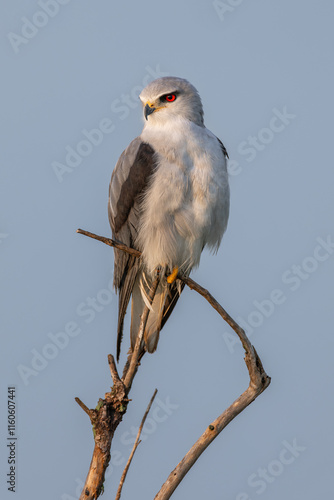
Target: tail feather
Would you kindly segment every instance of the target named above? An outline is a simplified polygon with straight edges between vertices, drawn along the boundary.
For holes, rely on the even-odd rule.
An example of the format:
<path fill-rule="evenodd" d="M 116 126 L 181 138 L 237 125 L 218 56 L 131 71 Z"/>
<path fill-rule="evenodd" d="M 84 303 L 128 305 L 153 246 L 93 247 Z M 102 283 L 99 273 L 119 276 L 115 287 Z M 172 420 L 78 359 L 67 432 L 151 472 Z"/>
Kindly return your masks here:
<path fill-rule="evenodd" d="M 160 332 L 172 311 L 179 297 L 180 292 L 176 283 L 169 285 L 165 279 L 161 279 L 152 304 L 150 310 L 144 335 L 144 340 L 142 348 L 145 346 L 146 350 L 151 353 L 155 351 L 157 347 Z M 132 293 L 131 320 L 131 348 L 133 349 L 135 344 L 140 325 L 141 317 L 147 302 L 147 296 L 151 281 L 149 277 L 145 277 L 137 276 Z M 182 285 L 181 290 L 184 289 Z"/>
<path fill-rule="evenodd" d="M 125 278 L 119 291 L 119 301 L 118 316 L 117 339 L 117 361 L 119 361 L 120 353 L 120 349 L 123 335 L 123 331 L 124 319 L 135 281 L 137 273 L 138 273 L 139 265 L 137 261 L 134 257 L 129 257 L 130 264 L 128 272 L 123 274 L 125 274 Z"/>
<path fill-rule="evenodd" d="M 167 293 L 167 286 L 162 285 L 160 281 L 152 306 L 152 312 L 149 313 L 148 319 L 144 335 L 145 344 L 147 351 L 151 353 L 156 350 L 162 325 L 162 321 L 164 309 Z"/>

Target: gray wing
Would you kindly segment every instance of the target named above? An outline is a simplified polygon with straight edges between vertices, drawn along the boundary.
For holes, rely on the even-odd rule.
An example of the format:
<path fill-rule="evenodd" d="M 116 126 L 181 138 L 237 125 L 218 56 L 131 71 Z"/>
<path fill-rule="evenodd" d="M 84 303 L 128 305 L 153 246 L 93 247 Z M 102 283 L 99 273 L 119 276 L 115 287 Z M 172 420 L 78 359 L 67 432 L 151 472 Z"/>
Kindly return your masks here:
<path fill-rule="evenodd" d="M 134 139 L 120 157 L 112 174 L 109 190 L 108 212 L 110 225 L 112 230 L 113 238 L 120 241 L 130 247 L 135 248 L 141 213 L 140 202 L 149 180 L 156 166 L 154 151 L 150 145 L 143 142 L 139 137 Z M 136 258 L 114 248 L 114 287 L 119 293 L 119 303 L 117 337 L 117 359 L 119 358 L 123 329 L 124 319 L 132 292 L 136 277 L 140 269 L 141 263 L 140 259 Z"/>

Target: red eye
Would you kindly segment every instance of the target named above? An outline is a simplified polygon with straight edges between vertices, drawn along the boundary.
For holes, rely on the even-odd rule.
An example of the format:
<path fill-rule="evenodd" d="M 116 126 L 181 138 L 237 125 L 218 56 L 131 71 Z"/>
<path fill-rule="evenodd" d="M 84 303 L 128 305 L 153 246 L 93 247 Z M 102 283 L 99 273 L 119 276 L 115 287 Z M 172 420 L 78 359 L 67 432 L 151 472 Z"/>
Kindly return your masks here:
<path fill-rule="evenodd" d="M 174 94 L 170 94 L 165 96 L 166 101 L 171 102 L 172 102 L 176 99 L 176 95 Z"/>

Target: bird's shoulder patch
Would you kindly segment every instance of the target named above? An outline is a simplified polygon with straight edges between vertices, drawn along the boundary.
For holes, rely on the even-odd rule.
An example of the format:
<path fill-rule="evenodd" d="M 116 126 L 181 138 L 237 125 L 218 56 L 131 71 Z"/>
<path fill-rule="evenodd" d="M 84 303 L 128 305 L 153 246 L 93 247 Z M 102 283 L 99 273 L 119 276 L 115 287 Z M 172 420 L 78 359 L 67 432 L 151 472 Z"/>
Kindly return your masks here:
<path fill-rule="evenodd" d="M 225 157 L 229 158 L 228 152 L 227 151 L 224 145 L 221 140 L 217 137 L 217 139 L 220 145 L 222 151 Z"/>
<path fill-rule="evenodd" d="M 138 196 L 142 194 L 146 187 L 150 178 L 156 167 L 157 163 L 154 149 L 147 143 L 141 142 L 138 148 L 136 155 L 130 168 L 129 169 L 128 174 L 121 187 L 119 197 L 116 206 L 116 213 L 114 219 L 114 230 L 116 234 L 120 230 L 127 220 L 130 212 Z"/>

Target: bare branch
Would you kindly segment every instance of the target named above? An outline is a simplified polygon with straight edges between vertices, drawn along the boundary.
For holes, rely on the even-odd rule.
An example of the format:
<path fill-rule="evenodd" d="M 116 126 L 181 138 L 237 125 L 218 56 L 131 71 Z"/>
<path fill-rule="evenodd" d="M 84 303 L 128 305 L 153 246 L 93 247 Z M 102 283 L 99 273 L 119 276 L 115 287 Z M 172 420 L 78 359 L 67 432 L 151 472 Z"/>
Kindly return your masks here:
<path fill-rule="evenodd" d="M 149 308 L 146 307 L 142 316 L 140 327 L 133 353 L 130 353 L 124 368 L 122 378 L 120 380 L 113 357 L 109 355 L 108 359 L 114 386 L 111 392 L 105 395 L 106 400 L 100 400 L 102 406 L 90 411 L 77 397 L 76 400 L 85 412 L 89 415 L 96 433 L 95 438 L 95 447 L 90 468 L 80 500 L 96 500 L 100 495 L 103 487 L 104 475 L 110 459 L 110 449 L 112 437 L 126 410 L 128 401 L 127 396 L 138 368 L 138 363 L 144 352 L 142 344 Z M 196 291 L 204 297 L 237 334 L 245 351 L 245 362 L 249 371 L 250 382 L 248 387 L 234 403 L 212 422 L 176 467 L 171 473 L 156 496 L 154 500 L 168 500 L 184 477 L 203 452 L 226 426 L 267 388 L 270 383 L 270 378 L 265 372 L 256 351 L 243 330 L 207 290 L 188 277 L 178 275 L 177 278 L 181 280 L 191 289 Z M 78 229 L 77 232 L 98 240 L 138 258 L 142 255 L 139 251 L 128 247 L 120 242 Z M 134 453 L 139 443 L 140 433 L 137 438 L 125 470 L 121 479 L 120 488 L 123 483 Z M 159 282 L 159 272 L 151 289 L 149 299 L 152 304 Z M 104 418 L 109 414 L 109 419 Z"/>
<path fill-rule="evenodd" d="M 134 350 L 129 359 L 129 367 L 123 381 L 119 376 L 113 355 L 108 355 L 108 360 L 110 371 L 113 381 L 113 387 L 110 393 L 105 393 L 105 400 L 101 400 L 95 410 L 90 410 L 86 407 L 93 426 L 95 445 L 92 459 L 84 487 L 79 500 L 94 500 L 99 497 L 103 489 L 105 473 L 109 463 L 111 443 L 116 429 L 122 420 L 127 408 L 127 404 L 129 400 L 127 396 L 131 388 L 132 382 L 138 368 L 138 361 L 141 355 L 142 347 L 142 341 L 148 317 L 149 310 L 147 307 L 143 313 L 137 338 Z M 148 298 L 150 304 L 152 304 L 160 279 L 160 274 L 158 269 L 156 273 L 156 278 L 152 285 Z"/>
<path fill-rule="evenodd" d="M 110 370 L 114 385 L 119 382 L 121 381 L 121 380 L 118 373 L 114 358 L 110 353 L 108 356 L 108 362 Z"/>
<path fill-rule="evenodd" d="M 90 418 L 91 416 L 91 410 L 77 397 L 75 397 L 75 400 L 77 403 Z"/>
<path fill-rule="evenodd" d="M 140 257 L 141 256 L 141 252 L 127 246 L 121 242 L 108 238 L 101 236 L 95 234 L 81 229 L 77 229 L 76 233 L 82 234 L 89 237 L 100 241 L 104 243 L 109 246 L 114 247 L 127 253 L 136 257 Z"/>
<path fill-rule="evenodd" d="M 218 417 L 210 424 L 184 457 L 170 474 L 158 493 L 155 497 L 155 500 L 165 500 L 169 499 L 186 474 L 204 451 L 228 424 L 252 402 L 269 386 L 271 380 L 264 370 L 260 359 L 255 349 L 250 342 L 243 330 L 214 298 L 209 292 L 190 278 L 180 277 L 191 289 L 195 290 L 206 299 L 227 323 L 232 327 L 239 337 L 246 353 L 245 358 L 245 362 L 247 366 L 250 378 L 249 387 Z"/>
<path fill-rule="evenodd" d="M 105 394 L 105 399 L 100 399 L 96 408 L 90 410 L 76 397 L 78 403 L 90 417 L 93 428 L 94 439 L 95 443 L 93 454 L 90 466 L 82 492 L 79 500 L 95 500 L 99 497 L 103 490 L 103 485 L 105 477 L 105 472 L 109 464 L 111 443 L 116 429 L 120 423 L 127 408 L 128 400 L 124 384 L 118 375 L 116 367 L 114 362 L 114 358 L 110 355 L 108 358 L 110 370 L 114 383 L 111 392 Z"/>
<path fill-rule="evenodd" d="M 158 493 L 155 497 L 155 500 L 165 500 L 169 499 L 186 474 L 204 451 L 225 427 L 255 399 L 270 383 L 270 379 L 268 376 L 264 385 L 256 389 L 250 386 L 246 390 L 239 398 L 235 400 L 233 404 L 211 423 L 200 437 L 184 457 L 170 474 Z"/>
<path fill-rule="evenodd" d="M 121 496 L 121 493 L 124 482 L 129 468 L 133 457 L 136 450 L 141 441 L 139 441 L 142 430 L 148 414 L 150 410 L 156 395 L 158 391 L 156 388 L 143 417 L 137 434 L 136 439 L 131 452 L 127 463 L 124 469 L 117 492 L 117 494 L 115 498 L 115 500 L 119 500 Z"/>
<path fill-rule="evenodd" d="M 218 302 L 209 292 L 209 291 L 201 286 L 190 278 L 182 275 L 178 275 L 178 278 L 182 280 L 189 288 L 196 291 L 208 301 L 211 305 L 229 325 L 237 334 L 247 354 L 251 350 L 252 346 L 249 340 L 244 331 L 234 320 Z"/>

